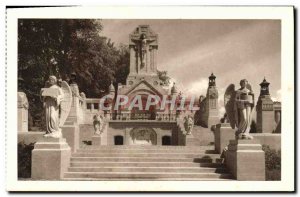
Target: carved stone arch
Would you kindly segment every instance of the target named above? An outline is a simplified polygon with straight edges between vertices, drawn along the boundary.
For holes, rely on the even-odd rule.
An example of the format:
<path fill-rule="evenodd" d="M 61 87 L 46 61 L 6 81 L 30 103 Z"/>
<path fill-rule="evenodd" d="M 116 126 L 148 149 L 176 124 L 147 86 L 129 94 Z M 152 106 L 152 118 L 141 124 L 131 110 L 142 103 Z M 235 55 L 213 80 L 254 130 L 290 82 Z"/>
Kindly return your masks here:
<path fill-rule="evenodd" d="M 139 128 L 135 128 L 130 131 L 131 143 L 133 145 L 157 145 L 157 134 L 154 129 L 145 127 L 137 127 Z"/>

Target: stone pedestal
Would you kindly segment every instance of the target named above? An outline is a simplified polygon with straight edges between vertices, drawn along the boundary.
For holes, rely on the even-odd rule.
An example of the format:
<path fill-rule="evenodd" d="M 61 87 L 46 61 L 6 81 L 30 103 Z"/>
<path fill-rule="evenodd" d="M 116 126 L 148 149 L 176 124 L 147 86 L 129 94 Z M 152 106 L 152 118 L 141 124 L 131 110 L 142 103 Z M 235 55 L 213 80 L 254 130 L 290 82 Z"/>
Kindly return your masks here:
<path fill-rule="evenodd" d="M 255 140 L 230 140 L 230 143 L 226 152 L 225 157 L 225 161 L 228 168 L 233 175 L 237 180 L 246 181 L 265 181 L 265 154 L 259 141 Z"/>
<path fill-rule="evenodd" d="M 231 128 L 230 124 L 228 123 L 223 123 L 221 124 L 217 124 L 214 137 L 215 145 L 215 150 L 219 153 L 221 154 L 226 146 L 228 145 L 230 140 L 234 140 L 235 138 L 235 130 Z"/>
<path fill-rule="evenodd" d="M 45 180 L 58 180 L 62 179 L 64 174 L 69 166 L 70 162 L 71 153 L 71 149 L 64 138 L 47 138 L 43 137 L 40 141 L 36 143 L 32 152 L 32 160 L 31 175 L 32 179 Z"/>
<path fill-rule="evenodd" d="M 64 137 L 66 140 L 66 141 L 71 148 L 72 152 L 75 152 L 79 147 L 79 140 L 80 142 L 79 135 L 79 128 L 78 124 L 73 123 L 72 125 L 65 125 L 61 127 L 63 139 Z"/>
<path fill-rule="evenodd" d="M 195 146 L 199 145 L 198 141 L 191 133 L 190 135 L 186 135 L 185 138 L 185 146 Z"/>
<path fill-rule="evenodd" d="M 95 135 L 93 136 L 92 137 L 92 145 L 95 146 L 101 146 L 101 136 L 99 135 Z"/>

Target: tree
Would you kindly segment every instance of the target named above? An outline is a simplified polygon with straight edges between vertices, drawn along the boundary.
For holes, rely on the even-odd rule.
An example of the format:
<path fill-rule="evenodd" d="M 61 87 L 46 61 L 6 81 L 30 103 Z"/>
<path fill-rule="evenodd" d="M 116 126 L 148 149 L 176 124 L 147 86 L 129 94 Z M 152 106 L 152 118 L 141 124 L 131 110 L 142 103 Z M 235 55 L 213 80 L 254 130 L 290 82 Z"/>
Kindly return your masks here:
<path fill-rule="evenodd" d="M 117 82 L 124 82 L 128 74 L 129 56 L 128 50 L 124 45 L 118 48 L 107 38 L 100 35 L 102 29 L 101 20 L 81 19 L 20 19 L 18 22 L 18 72 L 19 78 L 22 78 L 23 84 L 22 90 L 26 93 L 30 105 L 29 112 L 35 121 L 43 116 L 42 105 L 40 98 L 40 89 L 44 86 L 46 81 L 51 74 L 68 81 L 71 73 L 75 72 L 77 75 L 77 82 L 80 90 L 85 92 L 88 97 L 100 97 L 107 93 L 107 89 L 111 81 Z"/>

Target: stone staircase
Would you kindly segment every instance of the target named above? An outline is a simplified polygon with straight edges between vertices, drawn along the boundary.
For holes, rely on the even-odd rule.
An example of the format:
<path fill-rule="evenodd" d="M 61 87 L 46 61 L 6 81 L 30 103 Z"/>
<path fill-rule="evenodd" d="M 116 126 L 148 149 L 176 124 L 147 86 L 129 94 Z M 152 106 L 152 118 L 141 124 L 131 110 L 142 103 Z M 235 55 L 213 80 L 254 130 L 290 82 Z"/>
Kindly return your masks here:
<path fill-rule="evenodd" d="M 80 149 L 75 153 L 72 154 L 70 166 L 64 176 L 64 180 L 232 180 L 232 176 L 227 170 L 225 165 L 220 162 L 220 155 L 215 153 L 212 146 L 187 147 L 185 146 L 105 146 L 99 147 L 87 146 Z"/>

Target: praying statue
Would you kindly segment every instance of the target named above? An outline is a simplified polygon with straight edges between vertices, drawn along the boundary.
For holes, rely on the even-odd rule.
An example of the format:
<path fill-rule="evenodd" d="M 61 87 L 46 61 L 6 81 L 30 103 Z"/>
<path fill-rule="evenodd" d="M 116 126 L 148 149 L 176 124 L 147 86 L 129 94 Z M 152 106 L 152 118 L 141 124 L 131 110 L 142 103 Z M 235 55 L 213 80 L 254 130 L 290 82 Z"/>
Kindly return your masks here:
<path fill-rule="evenodd" d="M 46 88 L 42 88 L 41 93 L 41 94 L 43 98 L 43 105 L 45 110 L 46 120 L 46 134 L 43 136 L 46 137 L 61 138 L 62 135 L 60 127 L 63 125 L 69 113 L 71 107 L 72 95 L 71 90 L 67 83 L 64 81 L 61 82 L 61 87 L 57 85 L 57 78 L 54 76 L 50 76 L 48 81 L 47 84 Z"/>
<path fill-rule="evenodd" d="M 192 116 L 190 115 L 188 115 L 184 117 L 184 126 L 186 133 L 186 135 L 191 135 L 194 124 L 194 120 Z"/>
<path fill-rule="evenodd" d="M 236 139 L 253 139 L 253 138 L 250 134 L 249 135 L 252 118 L 252 113 L 254 106 L 254 95 L 251 86 L 246 79 L 244 79 L 240 81 L 240 83 L 241 88 L 236 91 L 233 84 L 227 87 L 224 97 L 225 106 L 226 112 L 232 128 L 238 127 L 237 128 L 237 130 L 235 134 L 236 135 Z"/>
<path fill-rule="evenodd" d="M 94 134 L 97 135 L 101 135 L 103 132 L 103 128 L 104 124 L 103 117 L 101 115 L 97 114 L 95 116 L 94 114 L 93 120 L 94 130 L 95 130 Z"/>

